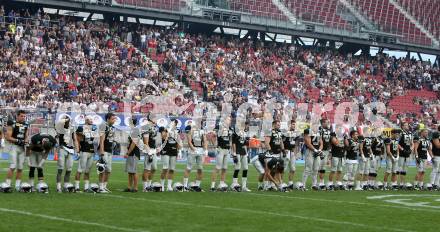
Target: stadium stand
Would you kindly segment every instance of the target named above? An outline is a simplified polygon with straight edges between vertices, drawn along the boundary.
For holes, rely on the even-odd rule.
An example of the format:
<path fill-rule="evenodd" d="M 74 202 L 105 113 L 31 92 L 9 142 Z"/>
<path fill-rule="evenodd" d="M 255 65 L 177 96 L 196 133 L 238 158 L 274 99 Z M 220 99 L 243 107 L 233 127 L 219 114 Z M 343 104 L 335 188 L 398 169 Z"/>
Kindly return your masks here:
<path fill-rule="evenodd" d="M 440 5 L 438 1 L 434 0 L 427 0 L 423 1 L 423 4 L 420 4 L 420 1 L 414 0 L 398 0 L 399 3 L 426 28 L 437 38 L 440 39 L 440 17 L 439 19 L 440 11 Z"/>
<path fill-rule="evenodd" d="M 359 11 L 365 13 L 369 18 L 371 20 L 375 22 L 379 25 L 381 30 L 386 32 L 393 33 L 403 36 L 401 41 L 418 44 L 425 45 L 431 45 L 432 41 L 403 14 L 403 13 L 387 0 L 373 0 L 369 1 L 359 0 L 351 0 L 351 4 L 358 7 Z"/>
<path fill-rule="evenodd" d="M 2 12 L 0 51 L 6 56 L 0 57 L 2 106 L 55 108 L 60 102 L 73 101 L 85 104 L 97 101 L 105 102 L 111 110 L 121 111 L 128 83 L 135 78 L 147 78 L 159 86 L 159 91 L 145 86 L 140 87 L 133 96 L 133 111 L 147 112 L 150 107 L 136 108 L 135 103 L 147 95 L 167 94 L 171 89 L 184 88 L 177 83 L 182 82 L 192 89 L 195 93 L 187 93 L 179 104 L 184 104 L 192 100 L 221 102 L 225 93 L 230 92 L 234 94 L 233 105 L 237 106 L 250 99 L 259 103 L 274 96 L 279 102 L 334 102 L 354 101 L 362 105 L 370 102 L 383 101 L 389 105 L 387 116 L 395 121 L 404 113 L 411 113 L 424 118 L 428 115 L 432 120 L 440 110 L 432 105 L 439 104 L 438 89 L 440 82 L 440 72 L 438 68 L 412 59 L 397 59 L 380 53 L 374 57 L 343 54 L 328 48 L 309 48 L 298 45 L 256 41 L 251 40 L 228 39 L 219 35 L 210 36 L 181 33 L 176 29 L 116 22 L 111 25 L 97 21 L 83 21 L 73 17 L 54 16 L 38 11 L 31 15 L 26 9 L 18 12 Z M 328 117 L 334 118 L 334 111 L 328 113 Z"/>

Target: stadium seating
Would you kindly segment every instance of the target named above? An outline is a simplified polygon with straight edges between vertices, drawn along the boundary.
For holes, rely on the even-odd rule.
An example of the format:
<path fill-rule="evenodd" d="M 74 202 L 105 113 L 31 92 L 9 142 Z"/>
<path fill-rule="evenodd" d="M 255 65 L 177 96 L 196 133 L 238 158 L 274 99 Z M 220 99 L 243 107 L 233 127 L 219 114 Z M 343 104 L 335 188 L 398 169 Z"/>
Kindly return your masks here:
<path fill-rule="evenodd" d="M 230 1 L 230 8 L 237 11 L 248 12 L 254 15 L 259 16 L 267 17 L 276 20 L 287 20 L 287 17 L 273 4 L 271 0 L 237 0 L 235 1 Z"/>
<path fill-rule="evenodd" d="M 433 42 L 422 32 L 408 19 L 407 19 L 403 13 L 387 0 L 372 0 L 368 1 L 360 0 L 351 0 L 352 5 L 356 6 L 360 12 L 364 12 L 368 17 L 369 19 L 373 21 L 379 25 L 381 30 L 385 32 L 394 33 L 404 37 L 399 40 L 406 42 L 430 46 Z"/>
<path fill-rule="evenodd" d="M 440 39 L 440 2 L 436 0 L 424 0 L 422 5 L 419 0 L 397 0 L 406 10 L 408 12 L 413 16 L 427 29 L 432 33 L 435 37 Z"/>
<path fill-rule="evenodd" d="M 296 16 L 305 21 L 309 21 L 324 24 L 329 27 L 347 30 L 351 30 L 351 25 L 345 20 L 340 17 L 337 12 L 338 0 L 324 0 L 320 1 L 306 0 L 287 0 L 283 2 L 294 14 Z"/>
<path fill-rule="evenodd" d="M 122 5 L 126 5 L 139 7 L 150 8 L 165 10 L 174 11 L 178 11 L 183 7 L 186 5 L 185 1 L 179 0 L 115 0 L 116 3 Z"/>

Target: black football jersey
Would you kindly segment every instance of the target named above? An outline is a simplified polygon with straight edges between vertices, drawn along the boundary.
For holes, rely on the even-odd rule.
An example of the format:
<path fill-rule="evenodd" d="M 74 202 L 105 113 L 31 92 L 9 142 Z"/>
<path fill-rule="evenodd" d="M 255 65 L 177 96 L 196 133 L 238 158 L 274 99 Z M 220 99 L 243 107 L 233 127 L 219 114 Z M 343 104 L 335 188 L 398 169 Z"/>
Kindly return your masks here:
<path fill-rule="evenodd" d="M 406 131 L 402 131 L 402 133 L 399 140 L 399 145 L 404 149 L 400 152 L 400 156 L 405 157 L 409 157 L 411 153 L 411 147 L 413 143 L 413 134 L 410 132 Z"/>
<path fill-rule="evenodd" d="M 393 157 L 397 157 L 399 142 L 397 139 L 392 139 L 388 138 L 385 140 L 385 144 L 387 145 L 391 145 L 390 146 L 391 153 Z"/>
<path fill-rule="evenodd" d="M 82 125 L 77 128 L 76 133 L 81 134 L 83 138 L 79 143 L 80 145 L 80 150 L 81 152 L 85 152 L 94 153 L 94 141 L 95 137 L 99 137 L 97 135 L 98 131 L 98 127 L 95 125 Z"/>
<path fill-rule="evenodd" d="M 230 149 L 233 132 L 234 131 L 233 128 L 220 128 L 217 134 L 217 144 L 219 148 L 226 149 Z"/>
<path fill-rule="evenodd" d="M 359 141 L 355 140 L 351 138 L 349 139 L 348 140 L 348 144 L 346 158 L 350 160 L 357 160 L 360 154 L 360 152 Z"/>
<path fill-rule="evenodd" d="M 282 151 L 283 136 L 281 131 L 276 129 L 273 129 L 271 135 L 269 145 L 270 143 L 271 150 L 273 154 L 280 154 Z"/>
<path fill-rule="evenodd" d="M 247 147 L 249 144 L 249 139 L 248 132 L 246 131 L 241 131 L 243 132 L 238 132 L 233 134 L 233 138 L 232 143 L 235 145 L 236 149 L 236 153 L 240 155 L 246 155 L 247 153 Z"/>
<path fill-rule="evenodd" d="M 29 125 L 28 122 L 19 123 L 14 120 L 9 120 L 6 125 L 12 127 L 13 132 L 12 133 L 12 137 L 16 139 L 19 139 L 24 140 L 28 129 L 29 129 Z"/>
<path fill-rule="evenodd" d="M 420 137 L 422 138 L 416 137 L 414 139 L 415 142 L 418 142 L 418 146 L 417 151 L 418 157 L 421 159 L 427 159 L 428 155 L 429 145 L 430 147 L 430 141 L 426 138 Z"/>
<path fill-rule="evenodd" d="M 372 155 L 371 150 L 372 152 L 372 138 L 369 137 L 365 137 L 362 142 L 363 142 L 363 153 L 366 158 L 368 158 Z"/>
<path fill-rule="evenodd" d="M 373 153 L 375 156 L 379 156 L 383 155 L 384 147 L 385 146 L 384 143 L 383 139 L 380 137 L 375 137 L 372 142 L 372 149 Z"/>
<path fill-rule="evenodd" d="M 47 139 L 55 146 L 57 142 L 55 138 L 53 136 L 46 134 L 41 134 L 40 133 L 33 135 L 31 138 L 31 145 L 35 145 L 33 146 L 31 146 L 31 150 L 37 152 L 43 152 L 44 150 L 42 147 L 43 140 L 46 139 Z"/>
<path fill-rule="evenodd" d="M 319 133 L 313 133 L 309 128 L 304 130 L 304 135 L 309 135 L 311 138 L 311 142 L 313 146 L 315 149 L 319 149 L 320 144 L 320 140 L 321 138 Z"/>
<path fill-rule="evenodd" d="M 431 141 L 432 145 L 432 152 L 434 156 L 440 156 L 440 148 L 438 148 L 434 145 L 434 141 L 432 140 L 438 139 L 440 138 L 440 134 L 438 131 L 433 133 Z"/>
<path fill-rule="evenodd" d="M 295 148 L 297 140 L 299 139 L 299 135 L 296 131 L 290 130 L 286 132 L 285 131 L 284 138 L 284 148 L 287 150 L 293 150 Z"/>
<path fill-rule="evenodd" d="M 325 151 L 330 150 L 331 146 L 331 130 L 323 128 L 320 128 L 320 135 L 323 141 L 323 150 Z"/>

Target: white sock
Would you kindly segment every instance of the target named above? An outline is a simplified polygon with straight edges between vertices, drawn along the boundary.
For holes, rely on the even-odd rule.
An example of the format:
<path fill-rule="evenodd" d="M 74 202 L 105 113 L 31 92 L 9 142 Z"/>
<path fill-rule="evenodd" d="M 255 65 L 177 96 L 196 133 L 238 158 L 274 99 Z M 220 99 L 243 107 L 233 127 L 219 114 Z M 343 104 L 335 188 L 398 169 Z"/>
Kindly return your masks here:
<path fill-rule="evenodd" d="M 61 190 L 61 183 L 59 181 L 57 184 L 57 190 Z"/>
<path fill-rule="evenodd" d="M 397 184 L 396 180 L 395 182 L 392 182 L 393 187 L 394 186 L 397 185 Z"/>
<path fill-rule="evenodd" d="M 419 182 L 419 186 L 422 187 L 424 186 L 424 182 Z"/>
<path fill-rule="evenodd" d="M 30 187 L 34 187 L 34 180 L 32 177 L 30 180 L 29 178 L 29 184 L 32 186 Z"/>
<path fill-rule="evenodd" d="M 104 188 L 108 188 L 107 187 L 108 182 L 104 182 Z"/>
<path fill-rule="evenodd" d="M 388 182 L 385 182 L 383 183 L 385 188 L 386 187 L 388 186 Z"/>
<path fill-rule="evenodd" d="M 215 188 L 215 182 L 211 182 L 211 188 Z"/>
<path fill-rule="evenodd" d="M 332 186 L 333 185 L 333 181 L 329 181 L 328 184 L 328 186 Z"/>
<path fill-rule="evenodd" d="M 307 174 L 303 174 L 302 182 L 305 187 L 307 183 L 308 175 Z"/>
<path fill-rule="evenodd" d="M 11 185 L 11 179 L 6 179 L 5 183 L 9 186 Z"/>
<path fill-rule="evenodd" d="M 89 180 L 85 180 L 84 183 L 85 181 L 84 188 L 85 189 L 87 189 L 85 190 L 89 189 L 90 185 L 89 182 L 90 184 Z"/>
<path fill-rule="evenodd" d="M 196 180 L 196 183 L 195 181 L 196 186 L 200 187 L 201 183 L 201 181 L 200 180 Z"/>
<path fill-rule="evenodd" d="M 233 184 L 237 184 L 238 182 L 238 178 L 233 178 Z"/>
<path fill-rule="evenodd" d="M 289 185 L 293 185 L 293 181 L 289 181 L 288 184 Z"/>
<path fill-rule="evenodd" d="M 75 188 L 78 189 L 80 188 L 80 181 L 75 181 Z"/>
<path fill-rule="evenodd" d="M 21 185 L 21 180 L 17 179 L 15 183 L 16 188 L 19 188 Z"/>
<path fill-rule="evenodd" d="M 263 186 L 263 182 L 258 182 L 258 187 L 262 187 Z"/>
<path fill-rule="evenodd" d="M 316 186 L 317 184 L 317 177 L 318 176 L 314 175 L 312 177 L 312 186 Z"/>
<path fill-rule="evenodd" d="M 147 187 L 151 187 L 152 183 L 152 180 L 148 180 L 147 183 Z"/>
<path fill-rule="evenodd" d="M 172 184 L 173 180 L 172 179 L 168 179 L 168 187 L 167 185 L 168 189 L 172 189 Z"/>
<path fill-rule="evenodd" d="M 243 190 L 245 188 L 247 188 L 247 177 L 242 177 L 242 186 Z"/>
<path fill-rule="evenodd" d="M 99 183 L 99 187 L 101 190 L 104 189 L 104 183 Z"/>
<path fill-rule="evenodd" d="M 188 187 L 188 178 L 183 178 L 183 183 L 184 187 Z"/>
<path fill-rule="evenodd" d="M 320 180 L 320 186 L 325 185 L 324 180 Z"/>
<path fill-rule="evenodd" d="M 340 181 L 338 181 L 337 184 L 339 186 L 344 184 Z"/>
<path fill-rule="evenodd" d="M 360 181 L 356 181 L 356 188 L 360 188 Z"/>
<path fill-rule="evenodd" d="M 220 185 L 225 185 L 225 182 L 224 181 L 220 181 Z"/>
<path fill-rule="evenodd" d="M 163 189 L 165 185 L 165 179 L 161 179 L 161 185 Z"/>
<path fill-rule="evenodd" d="M 148 188 L 148 182 L 143 182 L 143 189 L 144 189 Z"/>

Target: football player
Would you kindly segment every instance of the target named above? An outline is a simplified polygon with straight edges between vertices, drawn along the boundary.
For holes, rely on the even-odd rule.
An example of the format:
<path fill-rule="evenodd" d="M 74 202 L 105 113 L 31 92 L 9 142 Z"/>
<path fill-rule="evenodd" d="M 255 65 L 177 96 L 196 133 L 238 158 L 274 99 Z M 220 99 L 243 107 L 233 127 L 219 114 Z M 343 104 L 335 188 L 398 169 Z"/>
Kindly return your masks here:
<path fill-rule="evenodd" d="M 414 187 L 416 190 L 423 189 L 424 183 L 424 177 L 428 155 L 428 153 L 432 160 L 433 158 L 432 149 L 431 144 L 428 137 L 428 130 L 423 128 L 420 132 L 420 137 L 416 136 L 414 139 L 414 150 L 416 162 L 417 169 L 417 173 L 415 177 Z"/>
<path fill-rule="evenodd" d="M 296 131 L 296 122 L 292 119 L 289 130 L 287 131 L 284 137 L 284 147 L 286 150 L 286 154 L 284 160 L 285 168 L 285 172 L 289 172 L 288 179 L 288 188 L 292 190 L 294 189 L 294 182 L 293 180 L 296 169 L 296 164 L 297 154 L 299 154 L 300 147 L 299 144 L 299 135 Z"/>
<path fill-rule="evenodd" d="M 127 152 L 124 158 L 126 158 L 126 163 L 125 170 L 128 174 L 128 187 L 123 191 L 126 192 L 138 192 L 138 185 L 137 168 L 137 164 L 140 159 L 141 152 L 139 146 L 139 135 L 138 130 L 134 129 L 131 134 L 128 137 L 128 147 Z M 131 121 L 131 127 L 135 129 L 135 127 L 137 123 L 137 119 L 133 117 Z"/>
<path fill-rule="evenodd" d="M 169 133 L 167 129 L 163 127 L 159 128 L 159 132 L 161 136 L 162 144 L 161 154 L 161 158 L 163 166 L 162 168 L 161 179 L 162 191 L 166 190 L 165 189 L 165 176 L 167 179 L 167 191 L 173 191 L 172 185 L 177 158 L 178 153 L 180 149 L 180 145 L 178 141 L 178 137 L 176 133 Z"/>
<path fill-rule="evenodd" d="M 364 190 L 372 189 L 373 186 L 369 186 L 368 181 L 370 170 L 370 165 L 371 157 L 373 156 L 372 145 L 372 138 L 370 137 L 364 137 L 362 136 L 360 140 L 360 149 L 361 157 L 359 161 L 359 172 L 361 176 L 362 180 L 360 181 L 362 181 L 361 185 Z"/>
<path fill-rule="evenodd" d="M 231 119 L 229 115 L 224 122 L 220 122 L 219 127 L 217 134 L 217 145 L 216 164 L 215 168 L 212 173 L 211 180 L 211 191 L 215 191 L 216 180 L 218 172 L 221 172 L 220 177 L 220 186 L 224 186 L 225 184 L 226 173 L 228 164 L 228 159 L 231 155 L 231 148 L 233 131 L 234 131 L 232 127 L 230 127 Z"/>
<path fill-rule="evenodd" d="M 271 135 L 266 137 L 265 140 L 266 149 L 272 153 L 272 155 L 276 156 L 281 157 L 284 152 L 283 134 L 282 133 L 280 129 L 280 121 L 278 120 L 274 120 L 273 125 L 272 123 L 273 128 L 271 132 Z"/>
<path fill-rule="evenodd" d="M 204 158 L 208 156 L 208 142 L 205 130 L 201 129 L 197 129 L 189 125 L 187 128 L 188 134 L 187 132 L 187 137 L 189 148 L 189 153 L 187 159 L 187 166 L 185 171 L 183 180 L 184 184 L 185 191 L 189 190 L 188 185 L 188 179 L 191 171 L 193 167 L 197 169 L 197 173 L 195 185 L 201 188 L 201 182 L 203 178 L 203 166 Z"/>
<path fill-rule="evenodd" d="M 399 175 L 400 186 L 401 190 L 405 184 L 405 178 L 407 170 L 407 166 L 411 155 L 413 153 L 414 147 L 413 139 L 413 135 L 410 131 L 409 125 L 408 122 L 402 122 L 401 127 L 402 134 L 400 135 L 399 142 L 399 156 L 398 165 L 399 169 L 397 174 Z"/>
<path fill-rule="evenodd" d="M 115 139 L 115 135 L 116 129 L 114 126 L 116 119 L 116 115 L 112 113 L 107 113 L 105 117 L 106 122 L 101 125 L 102 127 L 100 130 L 100 137 L 99 152 L 100 158 L 98 162 L 105 165 L 105 169 L 104 172 L 99 174 L 99 193 L 108 193 L 111 191 L 107 187 L 108 182 L 112 169 L 112 158 L 114 150 L 117 145 Z"/>
<path fill-rule="evenodd" d="M 239 131 L 235 130 L 232 139 L 232 156 L 234 163 L 233 185 L 238 185 L 238 175 L 241 168 L 242 172 L 242 183 L 241 190 L 245 192 L 250 192 L 251 190 L 247 188 L 247 184 L 248 162 L 248 155 L 249 137 L 249 133 L 248 129 L 249 125 L 246 121 L 244 131 Z"/>
<path fill-rule="evenodd" d="M 327 119 L 322 119 L 321 121 L 321 125 L 320 130 L 319 132 L 322 139 L 323 146 L 322 151 L 322 155 L 323 155 L 320 161 L 319 170 L 319 189 L 324 190 L 326 185 L 324 179 L 326 170 L 325 169 L 326 166 L 328 161 L 331 145 L 331 134 L 332 132 L 330 128 L 330 121 Z"/>
<path fill-rule="evenodd" d="M 348 180 L 347 187 L 348 189 L 352 189 L 354 185 L 353 183 L 356 178 L 356 186 L 355 190 L 362 190 L 361 186 L 360 185 L 360 174 L 358 174 L 357 169 L 358 169 L 359 159 L 361 158 L 360 153 L 361 148 L 360 143 L 358 136 L 358 132 L 356 130 L 352 130 L 351 132 L 350 130 L 350 138 L 346 138 L 344 142 L 347 151 L 346 156 L 346 168 L 347 182 Z"/>
<path fill-rule="evenodd" d="M 8 120 L 7 125 L 6 131 L 5 138 L 8 143 L 9 157 L 9 167 L 6 178 L 5 182 L 7 186 L 11 186 L 11 180 L 13 176 L 15 169 L 16 171 L 16 178 L 15 187 L 18 192 L 20 189 L 22 174 L 25 158 L 25 147 L 27 143 L 28 139 L 28 133 L 29 125 L 26 121 L 26 114 L 24 110 L 19 110 L 16 115 L 15 120 Z"/>
<path fill-rule="evenodd" d="M 57 192 L 62 192 L 61 180 L 63 171 L 65 171 L 64 180 L 64 189 L 70 181 L 70 175 L 72 170 L 73 164 L 73 157 L 75 152 L 74 147 L 75 143 L 74 138 L 75 138 L 74 133 L 74 129 L 69 117 L 65 116 L 56 123 L 55 127 L 57 134 L 58 141 L 59 147 L 59 152 L 57 164 L 57 174 L 56 178 L 57 188 Z"/>
<path fill-rule="evenodd" d="M 84 192 L 94 192 L 90 188 L 90 171 L 92 167 L 94 159 L 95 151 L 95 138 L 99 138 L 98 126 L 94 125 L 91 116 L 86 116 L 85 120 L 85 124 L 78 126 L 75 134 L 76 138 L 75 140 L 76 144 L 75 148 L 77 153 L 80 157 L 78 164 L 77 172 L 75 178 L 75 190 L 80 192 L 80 184 L 81 174 L 84 173 Z"/>
<path fill-rule="evenodd" d="M 148 124 L 144 127 L 146 127 L 145 131 L 142 133 L 143 141 L 145 149 L 144 151 L 145 155 L 144 165 L 143 178 L 143 192 L 151 191 L 151 186 L 154 175 L 157 168 L 157 159 L 158 161 L 157 152 L 156 139 L 158 136 L 158 127 L 156 123 L 148 117 Z"/>
<path fill-rule="evenodd" d="M 378 136 L 373 139 L 372 144 L 372 148 L 373 154 L 370 161 L 370 170 L 369 174 L 370 186 L 372 186 L 376 187 L 376 182 L 377 174 L 381 165 L 382 159 L 384 155 L 385 151 L 385 148 L 384 139 L 382 136 Z"/>
<path fill-rule="evenodd" d="M 440 134 L 440 126 L 439 126 L 437 131 L 433 132 L 432 135 L 431 144 L 433 157 L 432 162 L 432 169 L 431 178 L 430 182 L 433 187 L 438 188 L 440 179 L 440 140 L 439 142 Z"/>
<path fill-rule="evenodd" d="M 398 137 L 400 130 L 394 128 L 391 132 L 391 138 L 387 138 L 385 141 L 386 147 L 386 153 L 387 157 L 386 162 L 386 171 L 384 175 L 384 188 L 386 189 L 389 187 L 388 180 L 389 175 L 392 174 L 391 178 L 392 184 L 391 188 L 396 189 L 397 187 L 397 173 L 398 169 L 399 151 L 400 151 Z"/>
<path fill-rule="evenodd" d="M 308 175 L 312 175 L 312 190 L 318 190 L 317 183 L 317 176 L 319 169 L 320 164 L 322 155 L 323 142 L 321 137 L 319 133 L 315 133 L 309 128 L 304 130 L 304 142 L 306 147 L 305 156 L 305 165 L 302 180 L 302 182 L 306 187 L 307 183 Z"/>
<path fill-rule="evenodd" d="M 337 188 L 342 190 L 343 186 L 342 181 L 342 177 L 341 175 L 343 170 L 345 155 L 345 149 L 343 140 L 341 141 L 338 139 L 335 132 L 331 132 L 331 152 L 330 156 L 331 164 L 331 171 L 329 175 L 329 179 L 328 186 L 329 190 L 335 190 L 334 179 L 336 173 L 336 186 Z"/>
<path fill-rule="evenodd" d="M 253 158 L 251 162 L 256 169 L 259 174 L 258 182 L 258 190 L 270 190 L 273 183 L 276 187 L 280 187 L 282 182 L 281 174 L 282 174 L 284 170 L 284 166 L 282 164 L 283 170 L 281 170 L 281 162 L 284 164 L 283 160 L 279 158 L 279 155 L 274 155 L 269 152 L 265 152 L 258 155 Z"/>
<path fill-rule="evenodd" d="M 35 169 L 37 169 L 39 183 L 44 182 L 44 174 L 43 172 L 44 164 L 50 151 L 53 149 L 57 142 L 53 136 L 46 134 L 42 134 L 38 133 L 31 137 L 31 142 L 27 150 L 30 152 L 29 164 L 30 168 L 29 173 L 29 183 L 34 190 L 34 179 Z"/>

